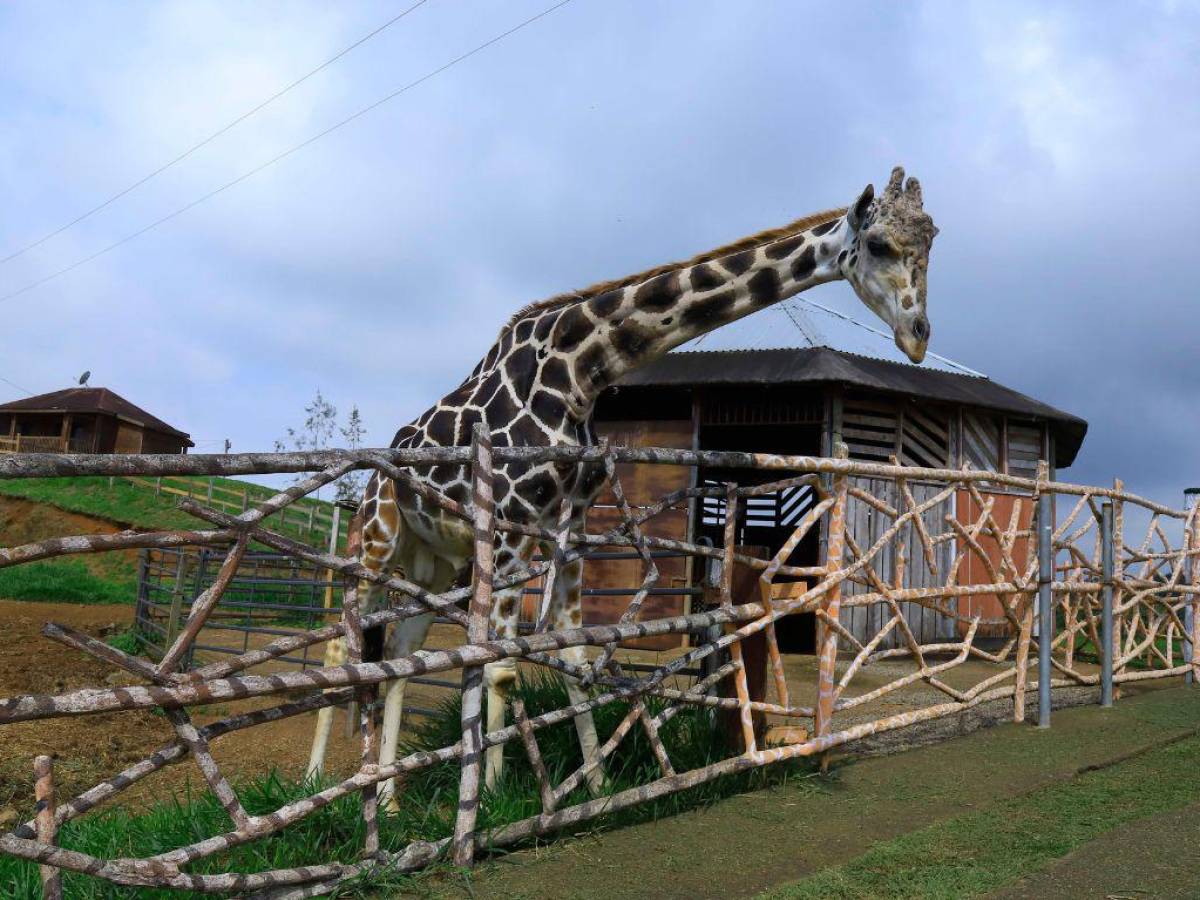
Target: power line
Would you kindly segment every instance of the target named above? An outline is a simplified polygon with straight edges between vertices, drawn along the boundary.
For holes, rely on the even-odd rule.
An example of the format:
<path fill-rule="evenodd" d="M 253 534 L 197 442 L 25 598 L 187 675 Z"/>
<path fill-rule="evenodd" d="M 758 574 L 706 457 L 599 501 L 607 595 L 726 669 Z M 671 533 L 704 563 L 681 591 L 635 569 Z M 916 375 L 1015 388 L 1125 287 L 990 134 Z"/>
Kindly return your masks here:
<path fill-rule="evenodd" d="M 802 324 L 796 313 L 800 311 L 794 310 L 789 301 L 785 301 L 784 303 L 780 304 L 787 317 L 795 327 L 802 335 L 811 347 L 816 347 L 818 343 L 813 336 Z"/>
<path fill-rule="evenodd" d="M 269 105 L 307 80 L 380 33 L 429 1 L 418 0 L 410 6 L 369 33 L 360 38 L 268 98 L 151 172 L 70 221 L 29 244 L 0 259 L 2 265 L 24 254 L 92 216 L 174 166 Z"/>
<path fill-rule="evenodd" d="M 890 340 L 893 336 L 871 326 L 865 324 L 845 314 L 832 309 L 812 300 L 798 296 L 794 299 L 812 306 L 830 315 L 843 320 L 867 331 Z M 954 367 L 968 374 L 978 377 L 987 378 L 985 374 L 931 351 L 927 351 L 927 355 L 941 362 Z"/>
<path fill-rule="evenodd" d="M 0 381 L 20 391 L 28 396 L 33 396 L 34 392 L 29 390 L 26 388 L 19 385 L 4 377 L 0 376 Z"/>
<path fill-rule="evenodd" d="M 171 220 L 244 181 L 379 107 L 515 33 L 571 2 L 571 0 L 562 0 L 422 76 L 406 84 L 311 137 L 161 218 L 90 255 L 78 260 L 64 268 L 0 297 L 0 303 L 17 297 L 96 259 Z"/>

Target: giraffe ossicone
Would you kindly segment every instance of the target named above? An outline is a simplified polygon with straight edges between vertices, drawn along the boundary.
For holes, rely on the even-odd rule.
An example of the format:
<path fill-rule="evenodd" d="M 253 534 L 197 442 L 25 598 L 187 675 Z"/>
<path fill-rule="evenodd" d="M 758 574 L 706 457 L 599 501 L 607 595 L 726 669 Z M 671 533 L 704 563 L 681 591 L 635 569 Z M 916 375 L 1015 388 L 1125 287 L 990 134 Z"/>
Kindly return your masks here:
<path fill-rule="evenodd" d="M 496 447 L 594 444 L 591 416 L 598 395 L 627 372 L 696 337 L 822 283 L 846 279 L 862 302 L 892 329 L 896 344 L 914 363 L 923 360 L 931 333 L 926 308 L 926 269 L 936 226 L 924 211 L 921 188 L 897 166 L 879 197 L 869 185 L 849 207 L 829 210 L 742 239 L 693 258 L 528 305 L 507 321 L 487 354 L 460 386 L 395 435 L 393 448 L 468 446 L 474 425 L 482 423 Z M 467 569 L 472 553 L 471 525 L 442 511 L 404 483 L 375 473 L 367 483 L 356 519 L 361 521 L 361 563 L 380 574 L 401 567 L 408 578 L 432 592 L 444 592 Z M 582 529 L 585 513 L 605 481 L 604 465 L 514 462 L 497 465 L 493 489 L 497 517 L 554 529 L 565 499 L 572 530 Z M 580 625 L 582 563 L 577 560 L 559 570 L 547 611 L 551 629 Z M 485 666 L 487 731 L 503 727 L 506 702 L 518 672 L 515 658 Z M 470 473 L 464 466 L 445 465 L 411 469 L 412 476 L 461 504 L 470 498 Z M 422 646 L 434 617 L 427 614 L 397 623 L 383 643 L 388 659 L 411 654 Z M 386 687 L 380 765 L 395 761 L 405 685 L 401 680 Z M 510 575 L 526 565 L 537 547 L 532 538 L 505 534 L 496 536 L 495 574 Z M 494 594 L 489 626 L 501 637 L 516 635 L 521 595 L 520 586 Z M 604 786 L 597 736 L 590 712 L 575 719 L 593 794 Z M 321 772 L 333 710 L 321 709 L 308 774 Z M 501 774 L 503 747 L 488 748 L 484 775 L 490 787 Z M 359 590 L 365 612 L 377 608 L 385 596 L 378 585 L 363 582 Z M 346 656 L 339 642 L 329 642 L 325 664 L 340 665 Z M 579 646 L 562 651 L 566 661 L 583 665 L 587 651 Z M 572 704 L 584 700 L 587 691 L 567 678 Z M 379 785 L 391 809 L 397 802 L 394 782 Z"/>

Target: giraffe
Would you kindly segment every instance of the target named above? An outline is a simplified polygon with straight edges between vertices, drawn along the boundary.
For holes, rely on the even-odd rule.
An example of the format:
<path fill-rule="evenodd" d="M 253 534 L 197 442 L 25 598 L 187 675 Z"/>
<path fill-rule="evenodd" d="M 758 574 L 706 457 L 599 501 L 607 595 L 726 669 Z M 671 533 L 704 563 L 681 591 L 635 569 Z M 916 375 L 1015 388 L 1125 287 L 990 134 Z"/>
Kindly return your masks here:
<path fill-rule="evenodd" d="M 923 359 L 931 332 L 926 312 L 926 269 L 936 227 L 924 211 L 920 184 L 897 167 L 879 198 L 870 183 L 851 206 L 817 213 L 692 258 L 525 306 L 507 321 L 489 352 L 460 386 L 395 435 L 392 448 L 468 445 L 476 422 L 489 430 L 493 446 L 593 444 L 591 414 L 598 395 L 627 372 L 700 335 L 822 283 L 845 279 L 863 303 L 892 329 L 896 345 L 916 364 Z M 448 515 L 401 482 L 374 473 L 367 485 L 356 517 L 361 521 L 361 564 L 385 574 L 400 566 L 409 579 L 434 592 L 446 591 L 468 564 L 472 545 L 471 524 Z M 570 527 L 577 530 L 604 480 L 603 465 L 503 463 L 496 468 L 494 490 L 497 516 L 555 528 L 564 499 L 570 504 Z M 581 625 L 581 560 L 559 572 L 548 608 L 552 629 Z M 518 673 L 515 658 L 486 665 L 487 731 L 503 727 L 506 702 Z M 457 502 L 468 502 L 470 473 L 464 466 L 444 465 L 411 470 L 413 475 Z M 420 649 L 434 618 L 431 613 L 399 622 L 379 648 L 391 659 Z M 405 684 L 397 680 L 386 687 L 380 765 L 395 760 Z M 499 535 L 494 562 L 499 577 L 525 566 L 537 547 L 530 537 Z M 489 627 L 502 638 L 516 635 L 521 588 L 495 594 Z M 320 772 L 332 720 L 332 709 L 321 709 L 308 772 Z M 598 740 L 590 712 L 575 719 L 584 759 L 596 762 Z M 492 786 L 501 773 L 503 747 L 497 745 L 485 754 L 485 784 Z M 384 598 L 380 587 L 364 582 L 360 586 L 362 608 L 370 611 Z M 329 642 L 325 665 L 346 661 L 341 642 Z M 587 780 L 593 794 L 603 788 L 603 769 L 596 764 Z M 395 784 L 387 781 L 379 789 L 389 808 L 396 808 Z M 583 664 L 586 650 L 578 646 L 562 651 L 567 662 Z M 572 704 L 585 699 L 584 687 L 567 679 Z"/>

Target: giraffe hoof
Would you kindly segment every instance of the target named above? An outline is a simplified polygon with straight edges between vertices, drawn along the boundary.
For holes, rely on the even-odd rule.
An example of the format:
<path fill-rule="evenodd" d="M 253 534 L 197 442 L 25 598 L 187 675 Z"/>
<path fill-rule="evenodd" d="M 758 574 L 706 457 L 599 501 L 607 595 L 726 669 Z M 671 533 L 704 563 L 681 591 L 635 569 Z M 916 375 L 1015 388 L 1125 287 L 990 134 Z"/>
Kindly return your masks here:
<path fill-rule="evenodd" d="M 591 772 L 586 779 L 590 795 L 594 798 L 601 796 L 605 793 L 607 782 L 607 777 L 602 767 L 599 767 Z"/>

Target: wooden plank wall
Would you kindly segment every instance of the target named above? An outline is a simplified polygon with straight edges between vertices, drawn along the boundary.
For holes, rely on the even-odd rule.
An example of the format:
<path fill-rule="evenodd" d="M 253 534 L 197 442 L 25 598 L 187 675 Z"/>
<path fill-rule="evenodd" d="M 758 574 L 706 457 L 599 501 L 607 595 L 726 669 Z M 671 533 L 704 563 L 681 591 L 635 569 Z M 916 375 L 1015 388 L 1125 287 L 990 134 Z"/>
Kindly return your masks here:
<path fill-rule="evenodd" d="M 864 553 L 892 524 L 892 520 L 851 496 L 847 504 L 847 529 Z M 956 638 L 954 620 L 915 603 L 902 603 L 901 608 L 915 636 L 923 643 Z M 890 608 L 883 602 L 864 607 L 842 608 L 840 623 L 863 643 L 869 641 L 891 617 Z M 910 526 L 903 537 L 906 560 L 904 588 L 932 587 L 938 580 L 930 574 L 917 530 Z M 899 509 L 904 509 L 904 500 L 893 481 L 884 479 L 852 478 L 851 483 Z M 954 514 L 955 503 L 952 497 L 923 514 L 923 520 L 930 533 L 945 531 L 944 516 Z M 894 583 L 896 558 L 894 541 L 884 547 L 874 561 L 875 572 L 890 584 Z M 949 541 L 935 547 L 935 559 L 939 574 L 943 577 L 952 560 L 953 546 Z M 910 488 L 917 503 L 924 503 L 943 488 L 935 484 L 911 483 Z M 867 586 L 848 582 L 843 586 L 843 594 L 852 596 L 872 592 Z M 902 642 L 899 631 L 894 628 L 881 645 L 884 649 L 900 646 Z"/>
<path fill-rule="evenodd" d="M 608 421 L 595 423 L 597 435 L 607 437 L 614 446 L 646 446 L 692 449 L 693 427 L 690 419 L 658 421 Z M 670 493 L 691 484 L 692 473 L 689 468 L 675 466 L 619 464 L 616 471 L 626 497 L 635 510 L 651 505 Z M 620 588 L 637 589 L 644 578 L 643 564 L 639 559 L 585 560 L 584 567 L 584 588 Z M 584 596 L 584 620 L 587 625 L 616 622 L 632 598 L 632 594 L 618 596 Z M 644 526 L 645 534 L 686 541 L 688 533 L 688 512 L 685 504 L 657 516 Z M 606 487 L 589 512 L 587 526 L 592 534 L 619 525 L 620 515 L 611 491 Z M 652 595 L 646 598 L 639 618 L 656 618 L 682 614 L 688 611 L 687 595 Z M 687 560 L 682 557 L 656 558 L 660 588 L 686 588 L 688 584 Z M 678 646 L 680 638 L 673 636 L 656 642 L 656 646 Z"/>

